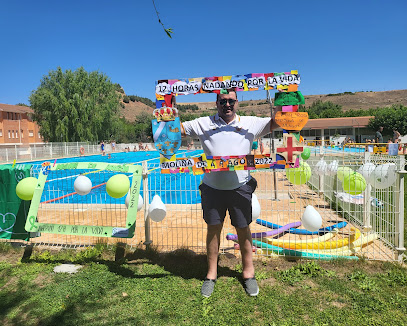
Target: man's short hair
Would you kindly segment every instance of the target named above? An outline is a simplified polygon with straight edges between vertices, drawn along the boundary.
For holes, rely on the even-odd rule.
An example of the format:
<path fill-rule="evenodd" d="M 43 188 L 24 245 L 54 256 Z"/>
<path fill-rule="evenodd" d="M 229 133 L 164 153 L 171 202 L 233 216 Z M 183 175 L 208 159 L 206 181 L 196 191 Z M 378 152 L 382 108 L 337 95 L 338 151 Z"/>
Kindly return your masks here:
<path fill-rule="evenodd" d="M 233 88 L 225 90 L 229 93 L 232 92 L 234 92 L 236 95 L 236 100 L 237 98 L 237 93 L 235 89 Z M 217 93 L 216 102 L 218 102 L 220 97 L 220 94 Z"/>

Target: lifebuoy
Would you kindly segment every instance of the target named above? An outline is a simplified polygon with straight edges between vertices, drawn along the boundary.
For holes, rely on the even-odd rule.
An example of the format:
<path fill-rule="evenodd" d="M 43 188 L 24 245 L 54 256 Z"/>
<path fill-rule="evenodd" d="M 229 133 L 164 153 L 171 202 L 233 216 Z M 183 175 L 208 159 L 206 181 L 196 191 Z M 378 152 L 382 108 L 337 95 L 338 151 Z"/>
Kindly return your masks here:
<path fill-rule="evenodd" d="M 80 149 L 80 154 L 83 155 L 84 155 L 85 151 L 85 150 L 82 146 Z"/>

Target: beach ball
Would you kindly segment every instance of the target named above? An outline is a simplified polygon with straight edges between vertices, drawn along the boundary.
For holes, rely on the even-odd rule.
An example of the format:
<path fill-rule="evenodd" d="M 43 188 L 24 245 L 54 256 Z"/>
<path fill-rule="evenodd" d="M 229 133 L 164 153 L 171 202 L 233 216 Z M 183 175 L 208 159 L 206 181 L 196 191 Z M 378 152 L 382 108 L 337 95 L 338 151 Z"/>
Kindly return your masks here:
<path fill-rule="evenodd" d="M 140 193 L 139 195 L 137 211 L 140 211 L 142 208 L 144 203 L 143 198 Z M 125 202 L 126 208 L 129 208 L 130 197 L 130 193 L 129 191 L 126 197 Z"/>
<path fill-rule="evenodd" d="M 301 154 L 302 159 L 306 160 L 309 159 L 309 158 L 311 154 L 310 148 L 306 147 L 303 150 L 303 152 Z"/>
<path fill-rule="evenodd" d="M 299 167 L 297 168 L 289 168 L 285 169 L 287 179 L 293 184 L 298 185 L 304 184 L 310 179 L 311 175 L 311 169 L 307 162 L 301 161 Z"/>
<path fill-rule="evenodd" d="M 83 175 L 79 175 L 75 180 L 74 185 L 74 189 L 77 194 L 82 195 L 87 195 L 92 189 L 92 184 L 91 180 L 87 177 Z"/>
<path fill-rule="evenodd" d="M 120 198 L 126 195 L 129 190 L 130 186 L 130 181 L 128 177 L 126 175 L 122 174 L 117 174 L 109 178 L 109 179 L 106 184 L 106 190 L 109 195 L 114 198 Z"/>
<path fill-rule="evenodd" d="M 376 167 L 374 163 L 368 162 L 364 164 L 356 171 L 359 173 L 365 178 L 367 182 L 372 183 L 371 177 L 373 176 L 373 173 Z"/>
<path fill-rule="evenodd" d="M 332 161 L 332 162 L 328 164 L 326 173 L 328 173 L 326 174 L 332 176 L 336 174 L 338 169 L 338 165 L 339 165 L 337 160 L 336 160 Z"/>
<path fill-rule="evenodd" d="M 252 196 L 252 221 L 255 221 L 260 215 L 261 209 L 260 204 L 256 195 L 256 194 L 253 193 Z"/>
<path fill-rule="evenodd" d="M 355 172 L 351 173 L 353 174 L 349 174 L 344 177 L 343 184 L 343 188 L 346 193 L 353 195 L 357 195 L 361 193 L 365 190 L 366 186 L 366 181 L 362 174 Z"/>
<path fill-rule="evenodd" d="M 342 182 L 344 181 L 344 177 L 353 173 L 355 172 L 350 168 L 348 167 L 339 167 L 337 170 L 337 178 Z"/>
<path fill-rule="evenodd" d="M 313 232 L 317 231 L 321 228 L 322 224 L 322 220 L 321 216 L 313 206 L 309 205 L 308 205 L 305 210 L 302 217 L 301 221 L 304 228 L 309 231 Z"/>
<path fill-rule="evenodd" d="M 371 182 L 373 187 L 377 189 L 384 189 L 390 187 L 396 180 L 397 176 L 396 172 L 397 168 L 395 164 L 393 163 L 385 163 L 387 164 L 383 164 L 376 167 L 373 173 Z"/>
<path fill-rule="evenodd" d="M 327 170 L 327 165 L 326 161 L 321 158 L 317 163 L 314 168 L 314 171 L 316 174 L 321 176 L 326 174 Z"/>
<path fill-rule="evenodd" d="M 16 189 L 16 193 L 19 198 L 23 200 L 31 200 L 33 196 L 35 188 L 36 188 L 38 182 L 37 178 L 32 177 L 28 177 L 23 179 L 17 184 Z"/>
<path fill-rule="evenodd" d="M 152 221 L 156 222 L 160 222 L 161 221 L 165 218 L 166 214 L 166 208 L 160 197 L 156 194 L 153 198 L 152 202 L 150 204 L 148 211 L 148 215 Z"/>

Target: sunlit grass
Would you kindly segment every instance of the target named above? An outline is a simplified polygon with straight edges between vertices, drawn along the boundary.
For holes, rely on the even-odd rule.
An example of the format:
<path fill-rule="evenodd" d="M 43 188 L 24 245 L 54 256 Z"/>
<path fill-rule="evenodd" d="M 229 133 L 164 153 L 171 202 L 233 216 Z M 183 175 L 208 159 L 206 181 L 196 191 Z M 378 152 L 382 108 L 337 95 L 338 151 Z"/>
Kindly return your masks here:
<path fill-rule="evenodd" d="M 91 248 L 82 252 L 64 251 L 57 253 L 34 251 L 33 255 L 22 263 L 15 259 L 13 263 L 3 260 L 0 264 L 0 319 L 5 325 L 234 325 L 407 325 L 407 295 L 405 291 L 407 283 L 407 269 L 392 263 L 335 261 L 331 263 L 305 262 L 288 262 L 284 260 L 265 260 L 256 262 L 256 274 L 260 288 L 260 295 L 254 299 L 245 294 L 240 278 L 241 268 L 239 259 L 221 257 L 218 278 L 213 295 L 209 298 L 201 298 L 200 287 L 206 271 L 206 257 L 185 249 L 163 254 L 155 249 L 126 251 L 123 258 L 115 262 L 114 252 L 108 248 Z M 64 262 L 82 264 L 82 268 L 75 274 L 54 273 L 52 268 Z M 22 252 L 16 251 L 20 258 Z"/>

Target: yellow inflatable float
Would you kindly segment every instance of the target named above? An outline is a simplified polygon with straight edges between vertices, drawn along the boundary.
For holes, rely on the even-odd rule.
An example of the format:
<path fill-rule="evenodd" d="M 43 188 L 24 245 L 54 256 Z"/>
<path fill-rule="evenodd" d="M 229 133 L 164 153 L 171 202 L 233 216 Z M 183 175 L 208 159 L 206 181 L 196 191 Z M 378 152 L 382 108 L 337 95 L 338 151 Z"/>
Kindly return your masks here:
<path fill-rule="evenodd" d="M 305 250 L 318 250 L 316 249 L 325 250 L 334 249 L 346 246 L 351 243 L 359 239 L 361 232 L 355 228 L 351 228 L 351 232 L 355 232 L 349 236 L 349 237 L 333 241 L 327 241 L 319 242 L 313 241 L 313 239 L 302 242 L 290 240 L 281 240 L 277 239 L 263 238 L 263 242 L 286 249 Z"/>

